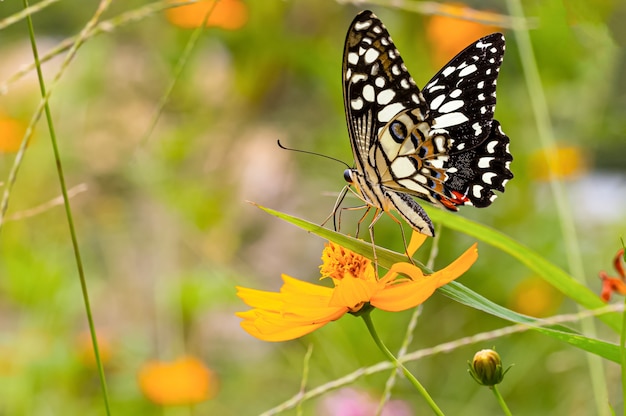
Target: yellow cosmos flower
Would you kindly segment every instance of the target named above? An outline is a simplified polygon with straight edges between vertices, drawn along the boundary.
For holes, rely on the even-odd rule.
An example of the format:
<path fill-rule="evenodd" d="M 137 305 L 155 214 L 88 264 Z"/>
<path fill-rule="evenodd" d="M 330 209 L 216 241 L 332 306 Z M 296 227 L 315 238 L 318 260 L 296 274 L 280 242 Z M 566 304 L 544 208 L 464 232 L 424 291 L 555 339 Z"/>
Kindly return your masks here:
<path fill-rule="evenodd" d="M 301 281 L 283 274 L 282 278 L 284 283 L 279 293 L 262 291 L 237 286 L 237 294 L 252 310 L 235 314 L 244 320 L 240 323 L 243 329 L 256 338 L 267 341 L 282 341 L 294 339 L 309 333 L 339 318 L 349 312 L 358 312 L 367 304 L 386 311 L 402 311 L 419 305 L 432 295 L 436 289 L 450 282 L 466 272 L 478 258 L 476 243 L 456 260 L 445 268 L 430 275 L 425 275 L 419 267 L 407 262 L 395 263 L 384 276 L 377 278 L 370 260 L 347 249 L 330 242 L 326 246 L 322 255 L 323 264 L 320 269 L 323 278 L 331 278 L 335 288 L 325 287 Z M 410 256 L 425 242 L 426 236 L 414 232 L 407 250 Z"/>

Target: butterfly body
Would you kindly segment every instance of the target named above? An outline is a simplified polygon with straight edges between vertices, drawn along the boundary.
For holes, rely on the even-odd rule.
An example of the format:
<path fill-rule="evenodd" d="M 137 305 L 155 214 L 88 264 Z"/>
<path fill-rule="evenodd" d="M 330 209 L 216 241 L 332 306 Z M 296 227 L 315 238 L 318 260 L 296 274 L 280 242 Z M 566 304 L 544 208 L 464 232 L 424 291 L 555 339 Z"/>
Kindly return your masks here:
<path fill-rule="evenodd" d="M 495 198 L 494 190 L 504 191 L 505 183 L 513 177 L 509 168 L 512 157 L 508 150 L 509 140 L 493 117 L 495 106 L 495 86 L 504 51 L 504 37 L 497 33 L 484 37 L 462 51 L 445 66 L 420 90 L 409 73 L 385 26 L 371 11 L 365 11 L 357 15 L 348 31 L 343 55 L 343 90 L 348 129 L 355 162 L 354 168 L 346 171 L 344 176 L 368 206 L 375 208 L 379 214 L 393 209 L 417 231 L 427 235 L 434 235 L 434 228 L 426 213 L 411 195 L 456 212 L 459 205 L 488 206 Z"/>

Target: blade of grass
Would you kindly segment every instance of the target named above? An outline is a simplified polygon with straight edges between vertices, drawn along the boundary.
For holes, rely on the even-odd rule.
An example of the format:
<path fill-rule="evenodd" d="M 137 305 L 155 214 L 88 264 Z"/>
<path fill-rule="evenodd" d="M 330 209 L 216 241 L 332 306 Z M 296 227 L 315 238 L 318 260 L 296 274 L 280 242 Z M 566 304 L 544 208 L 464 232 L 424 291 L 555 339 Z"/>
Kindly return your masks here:
<path fill-rule="evenodd" d="M 538 275 L 565 295 L 586 308 L 591 309 L 600 308 L 606 306 L 599 296 L 577 281 L 562 269 L 547 260 L 536 252 L 498 231 L 484 225 L 479 224 L 459 215 L 429 206 L 425 206 L 427 213 L 434 222 L 439 222 L 448 228 L 456 230 L 493 246 L 512 256 Z M 615 331 L 619 331 L 621 327 L 620 317 L 616 314 L 610 314 L 600 319 Z"/>
<path fill-rule="evenodd" d="M 106 380 L 98 346 L 97 336 L 91 310 L 83 265 L 71 210 L 67 188 L 65 180 L 53 122 L 48 101 L 52 88 L 47 91 L 41 68 L 31 15 L 29 14 L 27 18 L 30 39 L 40 87 L 44 109 L 54 154 L 61 189 L 73 248 L 87 317 L 96 362 L 98 370 L 106 414 L 110 416 L 110 408 Z M 100 16 L 106 11 L 112 0 L 102 0 L 93 16 L 81 33 L 86 33 L 97 21 Z M 82 43 L 83 38 L 79 36 L 76 43 L 68 55 L 58 75 L 53 82 L 53 86 L 60 77 L 60 74 L 70 61 Z M 24 7 L 28 8 L 28 0 L 23 0 Z M 11 181 L 7 186 L 7 190 L 12 185 Z M 25 151 L 25 147 L 19 150 Z M 23 140 L 23 144 L 28 140 Z M 8 205 L 8 193 L 7 198 Z"/>

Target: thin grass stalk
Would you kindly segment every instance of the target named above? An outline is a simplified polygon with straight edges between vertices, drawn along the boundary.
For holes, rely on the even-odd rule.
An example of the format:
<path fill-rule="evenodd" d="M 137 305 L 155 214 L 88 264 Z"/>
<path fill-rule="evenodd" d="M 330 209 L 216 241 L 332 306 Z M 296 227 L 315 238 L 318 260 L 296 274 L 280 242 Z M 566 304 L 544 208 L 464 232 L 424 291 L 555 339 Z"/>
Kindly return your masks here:
<path fill-rule="evenodd" d="M 529 30 L 517 27 L 513 29 L 518 44 L 521 61 L 540 142 L 545 150 L 555 148 L 554 132 L 550 118 L 548 107 L 528 31 Z M 551 190 L 555 200 L 559 222 L 565 245 L 567 261 L 570 274 L 585 286 L 589 286 L 584 271 L 581 252 L 576 231 L 574 219 L 564 190 L 560 181 L 554 174 L 554 161 L 547 159 Z M 592 354 L 586 354 L 589 368 L 596 410 L 598 415 L 610 415 L 610 410 L 607 406 L 608 400 L 608 395 L 602 359 Z M 525 16 L 520 0 L 507 0 L 507 5 L 511 15 L 521 19 Z M 583 332 L 589 336 L 595 337 L 597 333 L 594 320 L 581 320 L 580 325 Z M 579 310 L 583 307 L 578 305 Z"/>
<path fill-rule="evenodd" d="M 12 15 L 0 20 L 0 30 L 2 30 L 9 26 L 18 22 L 26 18 L 26 17 L 34 14 L 59 1 L 60 0 L 42 0 L 34 5 L 26 8 Z"/>
<path fill-rule="evenodd" d="M 207 22 L 219 1 L 220 0 L 216 0 L 207 11 L 201 23 L 192 33 L 181 55 L 176 64 L 173 75 L 169 84 L 164 93 L 160 99 L 153 117 L 146 132 L 138 145 L 143 146 L 147 142 L 158 122 L 165 106 L 188 61 L 191 54 L 197 44 L 200 36 L 205 29 Z"/>
<path fill-rule="evenodd" d="M 388 361 L 384 361 L 367 367 L 360 368 L 344 376 L 310 389 L 303 395 L 299 393 L 276 406 L 263 412 L 260 416 L 273 416 L 295 407 L 300 402 L 311 400 L 329 392 L 354 383 L 367 376 L 396 368 L 394 364 Z M 533 329 L 530 325 L 516 324 L 510 326 L 465 337 L 428 348 L 417 350 L 406 354 L 398 360 L 402 363 L 406 363 L 419 360 L 427 357 L 450 352 L 463 347 L 480 343 L 492 342 L 493 340 L 514 334 L 522 333 Z M 582 319 L 617 312 L 624 312 L 625 306 L 621 304 L 613 304 L 600 309 L 588 310 L 579 313 L 559 315 L 544 319 L 541 323 L 546 326 L 571 322 L 577 322 Z"/>
<path fill-rule="evenodd" d="M 310 361 L 312 356 L 313 350 L 313 344 L 308 344 L 307 351 L 304 357 L 303 362 L 303 369 L 301 382 L 300 387 L 299 393 L 302 398 L 305 393 L 309 375 L 310 371 Z M 302 405 L 304 402 L 304 400 L 300 400 L 296 406 L 296 412 L 297 416 L 302 416 L 303 412 Z"/>
<path fill-rule="evenodd" d="M 29 35 L 37 72 L 47 123 L 54 154 L 67 219 L 73 248 L 89 327 L 90 331 L 95 358 L 98 370 L 105 409 L 107 415 L 111 415 L 106 380 L 98 345 L 97 336 L 93 319 L 82 261 L 69 200 L 68 192 L 65 180 L 53 122 L 48 100 L 51 92 L 51 88 L 47 93 L 39 59 L 37 44 L 35 39 L 34 28 L 31 15 L 27 14 L 26 18 L 28 25 Z M 110 6 L 111 0 L 102 0 L 96 12 L 83 31 L 95 24 L 100 16 Z M 83 38 L 79 37 L 74 47 L 64 63 L 65 68 L 80 45 Z M 24 8 L 29 9 L 28 0 L 23 0 Z"/>
<path fill-rule="evenodd" d="M 87 32 L 83 31 L 80 35 L 82 42 L 103 33 L 107 33 L 131 23 L 139 22 L 166 9 L 179 7 L 183 5 L 195 3 L 200 0 L 190 0 L 173 3 L 169 0 L 161 0 L 129 11 L 107 20 L 102 21 L 90 28 Z M 52 59 L 61 53 L 70 49 L 78 42 L 78 36 L 74 36 L 66 39 L 61 42 L 55 47 L 40 57 L 40 63 L 44 63 Z M 35 63 L 24 66 L 5 80 L 0 86 L 0 95 L 6 94 L 9 90 L 9 86 L 18 81 L 35 69 Z"/>

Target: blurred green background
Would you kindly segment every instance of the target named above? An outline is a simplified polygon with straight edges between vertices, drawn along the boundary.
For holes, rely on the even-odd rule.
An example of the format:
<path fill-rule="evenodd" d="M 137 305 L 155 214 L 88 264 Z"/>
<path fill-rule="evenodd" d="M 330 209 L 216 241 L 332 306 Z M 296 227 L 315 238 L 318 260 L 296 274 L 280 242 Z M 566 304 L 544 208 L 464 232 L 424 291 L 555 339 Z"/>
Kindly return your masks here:
<path fill-rule="evenodd" d="M 521 62 L 516 38 L 510 27 L 493 28 L 440 15 L 459 14 L 468 9 L 435 4 L 431 15 L 385 6 L 326 1 L 267 1 L 223 0 L 222 17 L 202 32 L 153 130 L 149 128 L 193 30 L 193 12 L 171 16 L 162 11 L 140 14 L 144 7 L 164 2 L 114 1 L 99 21 L 110 21 L 105 32 L 86 40 L 54 89 L 50 104 L 69 188 L 79 187 L 71 201 L 114 414 L 257 414 L 298 394 L 306 349 L 313 344 L 308 385 L 314 387 L 383 360 L 360 320 L 347 316 L 300 340 L 275 344 L 255 340 L 241 330 L 234 312 L 248 309 L 235 295 L 235 284 L 272 291 L 280 288 L 280 273 L 316 282 L 323 240 L 269 216 L 245 201 L 251 201 L 319 223 L 327 217 L 343 184 L 343 165 L 324 159 L 280 150 L 275 141 L 352 162 L 341 93 L 341 60 L 346 29 L 357 12 L 369 7 L 384 21 L 417 84 L 423 86 L 454 53 L 489 31 L 502 30 L 507 37 L 507 50 L 499 78 L 496 117 L 510 137 L 515 178 L 488 210 L 462 208 L 460 214 L 497 228 L 566 269 L 567 253 Z M 39 122 L 11 193 L 7 220 L 0 233 L 0 415 L 105 414 L 97 374 L 90 351 L 84 307 L 63 205 L 48 204 L 33 216 L 31 210 L 61 195 L 47 125 Z M 599 269 L 614 274 L 610 264 L 626 227 L 626 85 L 624 57 L 626 4 L 622 1 L 524 1 L 524 5 L 557 147 L 548 150 L 568 197 L 567 208 L 574 217 L 586 276 L 592 290 L 600 292 Z M 595 415 L 588 365 L 583 352 L 531 331 L 457 348 L 408 365 L 448 415 L 500 414 L 495 400 L 466 374 L 466 363 L 478 349 L 495 346 L 506 364 L 516 363 L 500 388 L 514 414 Z M 18 72 L 33 61 L 26 20 L 6 21 L 24 8 L 21 1 L 0 1 L 0 181 L 5 182 L 16 155 L 15 148 L 41 97 L 35 71 Z M 576 306 L 508 256 L 482 244 L 478 263 L 458 281 L 501 305 L 536 317 L 575 312 Z M 213 374 L 214 394 L 194 407 L 161 407 L 142 392 L 137 375 L 149 359 L 168 363 L 186 354 L 199 358 Z M 435 295 L 425 305 L 409 350 L 426 348 L 507 325 L 502 321 Z M 32 15 L 41 56 L 84 29 L 99 2 L 59 0 Z M 399 347 L 411 313 L 376 312 L 372 315 L 382 337 L 395 352 Z M 454 259 L 473 242 L 469 237 L 442 229 L 436 269 Z M 429 414 L 430 410 L 407 382 L 398 381 L 391 396 L 403 402 L 404 414 Z M 303 405 L 304 414 L 348 415 L 332 402 L 351 395 L 332 391 Z M 402 251 L 398 227 L 387 217 L 376 225 L 377 244 Z M 387 372 L 357 380 L 350 387 L 377 400 L 382 395 Z M 607 363 L 606 378 L 612 405 L 621 408 L 619 368 Z M 466 6 L 507 16 L 503 1 L 471 1 Z M 64 51 L 42 66 L 48 87 L 66 55 Z M 360 214 L 347 212 L 342 218 L 342 231 L 353 234 Z M 120 17 L 131 11 L 140 17 L 125 24 Z M 417 255 L 427 260 L 429 243 Z M 600 327 L 600 333 L 614 341 L 613 334 Z"/>

